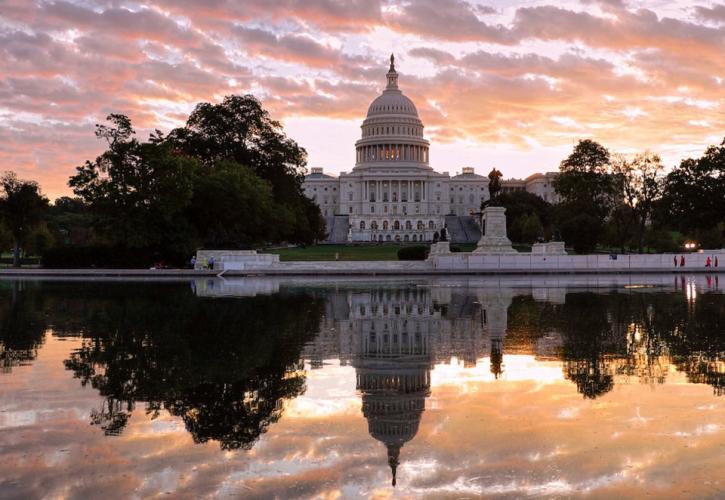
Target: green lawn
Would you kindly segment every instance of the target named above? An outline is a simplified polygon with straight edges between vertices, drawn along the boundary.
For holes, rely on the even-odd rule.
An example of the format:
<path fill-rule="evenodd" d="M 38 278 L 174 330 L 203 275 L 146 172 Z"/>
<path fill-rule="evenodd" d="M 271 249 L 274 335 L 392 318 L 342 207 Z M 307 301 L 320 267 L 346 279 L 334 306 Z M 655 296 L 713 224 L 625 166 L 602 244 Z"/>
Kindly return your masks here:
<path fill-rule="evenodd" d="M 280 261 L 322 261 L 335 260 L 337 253 L 339 260 L 354 261 L 368 260 L 372 261 L 389 260 L 397 260 L 397 252 L 403 245 L 394 245 L 384 244 L 382 245 L 319 245 L 315 246 L 262 250 L 262 252 L 267 253 L 280 254 Z M 476 245 L 458 245 L 462 251 L 471 251 Z"/>

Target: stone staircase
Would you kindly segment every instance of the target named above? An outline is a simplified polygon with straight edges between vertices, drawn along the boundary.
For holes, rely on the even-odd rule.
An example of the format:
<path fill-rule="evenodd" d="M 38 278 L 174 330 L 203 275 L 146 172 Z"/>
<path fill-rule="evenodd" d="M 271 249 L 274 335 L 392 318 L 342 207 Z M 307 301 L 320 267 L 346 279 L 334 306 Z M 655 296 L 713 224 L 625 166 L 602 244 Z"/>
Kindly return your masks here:
<path fill-rule="evenodd" d="M 449 238 L 450 242 L 456 244 L 477 243 L 481 236 L 481 232 L 474 216 L 460 216 L 450 215 L 445 217 L 445 222 L 447 226 Z"/>
<path fill-rule="evenodd" d="M 347 239 L 349 226 L 349 216 L 345 215 L 338 215 L 334 216 L 328 216 L 324 217 L 326 225 L 326 230 L 328 234 L 327 239 L 323 241 L 323 243 L 330 244 L 343 244 L 347 243 Z"/>

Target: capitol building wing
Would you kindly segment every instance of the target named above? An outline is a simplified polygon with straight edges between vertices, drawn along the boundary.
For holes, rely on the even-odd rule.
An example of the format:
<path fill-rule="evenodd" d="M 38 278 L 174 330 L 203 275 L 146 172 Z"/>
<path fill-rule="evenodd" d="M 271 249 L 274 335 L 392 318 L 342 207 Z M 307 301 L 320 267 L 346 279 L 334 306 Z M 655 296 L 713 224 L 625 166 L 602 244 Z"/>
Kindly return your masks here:
<path fill-rule="evenodd" d="M 303 185 L 305 194 L 319 205 L 327 224 L 328 242 L 429 242 L 449 222 L 449 232 L 455 235 L 457 227 L 471 226 L 471 221 L 460 221 L 456 219 L 468 218 L 480 209 L 481 203 L 489 198 L 489 180 L 487 176 L 477 174 L 472 167 L 464 167 L 461 173 L 451 177 L 447 172 L 439 173 L 430 167 L 430 145 L 424 134 L 424 125 L 412 100 L 403 94 L 399 87 L 394 57 L 391 56 L 385 89 L 369 106 L 366 117 L 361 126 L 361 138 L 355 143 L 356 159 L 354 168 L 335 177 L 325 174 L 321 168 L 312 168 Z M 530 179 L 503 181 L 504 191 L 511 182 L 511 190 L 525 189 L 553 202 L 554 196 L 551 174 L 534 174 Z M 467 234 L 475 242 L 480 234 L 474 236 Z"/>

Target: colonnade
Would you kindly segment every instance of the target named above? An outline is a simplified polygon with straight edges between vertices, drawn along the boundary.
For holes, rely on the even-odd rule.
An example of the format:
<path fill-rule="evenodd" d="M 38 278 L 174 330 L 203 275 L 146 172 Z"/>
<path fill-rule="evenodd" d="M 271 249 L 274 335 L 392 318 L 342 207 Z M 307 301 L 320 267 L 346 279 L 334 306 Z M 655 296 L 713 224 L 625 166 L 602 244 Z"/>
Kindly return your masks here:
<path fill-rule="evenodd" d="M 374 180 L 370 181 L 364 181 L 364 188 L 363 199 L 367 202 L 389 202 L 393 203 L 402 202 L 423 202 L 427 201 L 427 193 L 428 184 L 426 181 L 404 180 L 387 181 L 379 180 Z"/>
<path fill-rule="evenodd" d="M 400 144 L 384 144 L 380 145 L 359 146 L 357 149 L 357 162 L 360 163 L 371 161 L 412 161 L 426 163 L 429 161 L 428 156 L 428 146 Z"/>

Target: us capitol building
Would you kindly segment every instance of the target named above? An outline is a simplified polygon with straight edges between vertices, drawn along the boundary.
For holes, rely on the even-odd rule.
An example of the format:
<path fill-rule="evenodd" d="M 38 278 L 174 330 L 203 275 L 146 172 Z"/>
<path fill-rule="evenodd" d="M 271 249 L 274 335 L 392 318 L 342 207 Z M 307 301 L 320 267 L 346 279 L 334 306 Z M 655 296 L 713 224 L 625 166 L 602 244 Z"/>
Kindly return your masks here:
<path fill-rule="evenodd" d="M 325 174 L 321 168 L 312 168 L 303 185 L 305 194 L 319 205 L 327 224 L 328 242 L 402 242 L 431 241 L 435 233 L 447 225 L 452 236 L 460 232 L 462 238 L 477 241 L 479 235 L 469 234 L 477 231 L 471 214 L 480 210 L 481 202 L 489 199 L 488 177 L 476 173 L 472 167 L 464 167 L 462 173 L 454 176 L 434 171 L 429 164 L 429 142 L 424 136 L 424 126 L 418 115 L 415 104 L 399 90 L 397 72 L 391 55 L 386 88 L 370 105 L 362 127 L 362 137 L 355 143 L 356 162 L 352 172 L 342 172 L 338 178 Z M 533 192 L 548 201 L 557 201 L 552 184 L 555 173 L 535 174 L 524 180 L 511 180 L 502 182 L 502 191 L 523 190 Z"/>

